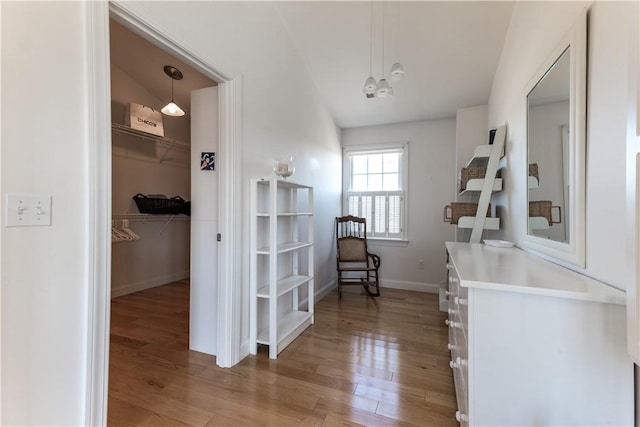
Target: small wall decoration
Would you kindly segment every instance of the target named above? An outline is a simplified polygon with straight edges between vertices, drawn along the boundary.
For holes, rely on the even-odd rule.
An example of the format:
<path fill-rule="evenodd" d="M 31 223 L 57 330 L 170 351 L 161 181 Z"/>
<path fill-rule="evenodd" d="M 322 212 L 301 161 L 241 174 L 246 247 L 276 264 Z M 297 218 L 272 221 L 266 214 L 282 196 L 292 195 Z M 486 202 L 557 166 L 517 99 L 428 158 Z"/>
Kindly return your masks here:
<path fill-rule="evenodd" d="M 213 152 L 202 152 L 201 154 L 200 165 L 200 169 L 203 170 L 211 170 L 211 171 L 215 170 L 215 153 Z"/>

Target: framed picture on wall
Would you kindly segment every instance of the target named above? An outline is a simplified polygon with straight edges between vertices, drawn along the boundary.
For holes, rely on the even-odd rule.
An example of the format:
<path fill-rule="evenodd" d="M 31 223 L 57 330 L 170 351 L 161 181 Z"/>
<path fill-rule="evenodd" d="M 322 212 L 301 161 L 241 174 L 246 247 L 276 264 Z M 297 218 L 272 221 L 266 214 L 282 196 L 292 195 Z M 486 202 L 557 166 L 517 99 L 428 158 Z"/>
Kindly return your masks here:
<path fill-rule="evenodd" d="M 213 152 L 203 152 L 201 153 L 200 164 L 200 170 L 207 170 L 211 171 L 215 170 L 215 153 Z"/>

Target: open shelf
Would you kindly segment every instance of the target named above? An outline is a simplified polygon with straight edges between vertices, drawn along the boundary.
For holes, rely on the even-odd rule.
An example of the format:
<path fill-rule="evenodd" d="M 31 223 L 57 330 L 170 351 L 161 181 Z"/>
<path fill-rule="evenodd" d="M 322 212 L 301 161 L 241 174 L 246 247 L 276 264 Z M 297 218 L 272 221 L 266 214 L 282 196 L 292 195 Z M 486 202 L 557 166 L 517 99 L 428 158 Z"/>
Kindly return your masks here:
<path fill-rule="evenodd" d="M 160 144 L 173 149 L 177 149 L 186 151 L 190 151 L 190 145 L 175 139 L 154 135 L 147 132 L 142 131 L 132 128 L 128 126 L 116 123 L 112 123 L 112 130 L 118 133 L 124 134 L 137 137 L 141 139 L 156 142 Z"/>
<path fill-rule="evenodd" d="M 309 282 L 313 278 L 309 276 L 293 275 L 281 279 L 277 283 L 277 287 L 276 296 L 280 296 L 292 290 Z M 262 287 L 257 290 L 257 298 L 270 298 L 270 284 Z"/>
<path fill-rule="evenodd" d="M 529 228 L 531 230 L 543 230 L 548 229 L 550 228 L 548 219 L 545 217 L 530 217 L 528 218 Z"/>
<path fill-rule="evenodd" d="M 313 324 L 314 300 L 314 264 L 313 241 L 314 237 L 313 188 L 308 186 L 289 181 L 280 180 L 275 177 L 267 180 L 260 178 L 251 180 L 250 195 L 250 250 L 249 279 L 250 297 L 249 306 L 250 318 L 249 337 L 251 354 L 257 354 L 257 344 L 269 345 L 269 359 L 276 359 L 278 354 L 309 326 Z M 300 297 L 306 293 L 306 310 L 301 309 L 302 303 Z"/>
<path fill-rule="evenodd" d="M 499 230 L 500 226 L 500 218 L 488 217 L 485 220 L 483 229 L 487 230 Z M 477 218 L 469 216 L 470 217 L 460 217 L 457 224 L 458 228 L 471 229 L 474 227 L 475 219 Z"/>
<path fill-rule="evenodd" d="M 303 248 L 312 246 L 313 242 L 289 242 L 283 243 L 278 244 L 276 250 L 278 254 L 280 254 L 292 251 Z M 266 255 L 270 254 L 270 247 L 262 247 L 257 249 L 257 254 Z"/>
<path fill-rule="evenodd" d="M 458 194 L 465 194 L 473 192 L 478 192 L 482 191 L 484 185 L 485 179 L 481 178 L 477 178 L 473 179 L 469 179 L 465 185 L 466 188 Z M 502 178 L 495 178 L 492 190 L 492 192 L 497 192 L 502 191 L 503 187 L 503 182 Z"/>
<path fill-rule="evenodd" d="M 300 332 L 312 324 L 313 313 L 303 311 L 297 311 L 293 310 L 279 317 L 277 325 L 277 338 L 278 351 L 282 351 L 281 344 L 285 342 L 284 346 L 288 345 L 293 340 L 288 340 L 292 334 L 300 329 Z M 269 331 L 267 327 L 259 331 L 257 337 L 257 342 L 260 344 L 264 344 L 269 345 Z M 298 336 L 297 332 L 294 336 Z"/>
<path fill-rule="evenodd" d="M 466 167 L 475 167 L 484 163 L 486 163 L 491 155 L 494 145 L 481 145 L 476 147 L 475 147 L 473 155 L 471 159 L 467 162 Z M 504 153 L 502 152 L 498 158 L 503 158 Z"/>
<path fill-rule="evenodd" d="M 275 214 L 279 217 L 283 217 L 302 216 L 310 216 L 314 215 L 310 212 L 284 212 Z M 270 213 L 260 212 L 256 214 L 259 217 L 270 217 Z"/>

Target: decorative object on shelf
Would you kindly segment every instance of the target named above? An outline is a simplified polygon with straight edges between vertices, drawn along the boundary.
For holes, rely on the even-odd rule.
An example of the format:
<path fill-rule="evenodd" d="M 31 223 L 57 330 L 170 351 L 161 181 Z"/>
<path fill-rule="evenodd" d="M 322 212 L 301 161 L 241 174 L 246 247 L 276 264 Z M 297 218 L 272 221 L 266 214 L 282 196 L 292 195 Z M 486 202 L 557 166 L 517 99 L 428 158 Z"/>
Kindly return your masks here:
<path fill-rule="evenodd" d="M 461 192 L 466 189 L 467 182 L 471 179 L 481 179 L 485 178 L 486 172 L 486 168 L 478 167 L 466 167 L 462 168 L 459 174 L 459 191 Z"/>
<path fill-rule="evenodd" d="M 127 113 L 125 116 L 125 124 L 132 129 L 149 133 L 156 136 L 163 137 L 164 133 L 162 115 L 151 107 L 135 103 L 129 103 L 127 107 Z"/>
<path fill-rule="evenodd" d="M 165 65 L 163 69 L 166 74 L 171 78 L 171 101 L 160 110 L 165 115 L 177 117 L 184 116 L 185 112 L 174 102 L 174 94 L 173 90 L 174 80 L 181 80 L 183 76 L 182 72 L 178 69 L 170 65 Z"/>
<path fill-rule="evenodd" d="M 548 221 L 548 225 L 559 224 L 562 222 L 561 207 L 559 206 L 552 206 L 552 202 L 547 200 L 540 201 L 529 201 L 529 218 L 538 217 L 543 217 Z M 556 209 L 558 214 L 557 217 L 557 221 L 553 220 L 552 209 Z"/>
<path fill-rule="evenodd" d="M 494 141 L 495 137 L 495 136 L 497 129 L 491 129 L 489 132 L 489 145 L 492 145 Z"/>
<path fill-rule="evenodd" d="M 514 246 L 515 244 L 514 242 L 502 240 L 484 240 L 484 243 L 489 246 L 501 248 L 510 248 Z"/>
<path fill-rule="evenodd" d="M 288 177 L 292 176 L 295 171 L 295 167 L 293 161 L 293 157 L 288 157 L 284 156 L 279 159 L 275 161 L 273 169 L 274 172 L 277 176 L 286 180 Z"/>
<path fill-rule="evenodd" d="M 468 202 L 452 202 L 444 207 L 444 221 L 453 224 L 458 224 L 460 218 L 465 217 L 475 217 L 477 212 L 478 207 L 478 203 Z M 486 217 L 490 217 L 491 213 L 491 205 L 489 204 L 486 215 Z"/>
<path fill-rule="evenodd" d="M 149 195 L 149 196 L 138 193 L 133 198 L 140 212 L 140 213 L 169 215 L 186 214 L 188 215 L 190 210 L 190 203 L 188 206 L 186 201 L 179 196 L 168 198 L 166 196 L 158 195 Z"/>
<path fill-rule="evenodd" d="M 201 153 L 200 164 L 200 170 L 212 171 L 215 170 L 215 153 L 213 152 L 203 152 Z"/>
<path fill-rule="evenodd" d="M 372 0 L 370 11 L 370 71 L 369 76 L 366 80 L 363 88 L 363 92 L 367 98 L 377 98 L 390 97 L 394 95 L 393 89 L 390 85 L 385 77 L 384 68 L 384 3 L 382 3 L 382 57 L 381 62 L 382 76 L 379 81 L 376 81 L 372 71 L 373 51 L 373 34 L 374 30 L 373 17 L 373 2 Z M 390 69 L 389 80 L 399 81 L 404 77 L 405 73 L 403 65 L 399 62 L 395 62 Z"/>

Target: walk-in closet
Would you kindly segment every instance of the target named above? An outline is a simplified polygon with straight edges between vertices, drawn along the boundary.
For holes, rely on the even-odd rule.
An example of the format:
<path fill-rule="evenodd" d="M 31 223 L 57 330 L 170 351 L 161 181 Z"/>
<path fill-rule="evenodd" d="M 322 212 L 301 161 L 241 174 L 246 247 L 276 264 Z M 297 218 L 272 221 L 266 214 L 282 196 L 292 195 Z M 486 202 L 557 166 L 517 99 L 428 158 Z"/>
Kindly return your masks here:
<path fill-rule="evenodd" d="M 190 330 L 189 348 L 215 355 L 216 309 L 210 300 L 216 296 L 217 242 L 217 173 L 215 162 L 218 133 L 218 106 L 217 83 L 112 19 L 110 24 L 112 144 L 112 232 L 111 288 L 112 306 L 116 306 L 121 297 L 176 282 L 190 289 L 189 320 L 175 320 Z M 136 329 L 143 323 L 150 324 L 154 319 L 138 320 L 111 325 L 111 335 L 136 340 Z M 171 116 L 159 111 L 171 101 L 186 113 L 181 116 Z M 155 114 L 148 120 L 131 110 L 141 107 Z M 153 128 L 138 130 L 135 122 L 144 122 Z M 162 335 L 163 324 L 158 320 L 158 329 Z M 166 325 L 172 321 L 163 315 Z M 172 292 L 166 292 L 166 298 L 171 298 Z"/>

